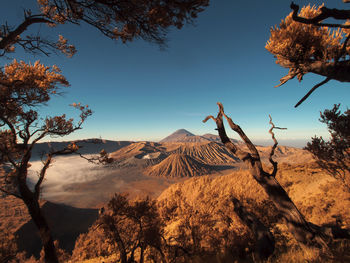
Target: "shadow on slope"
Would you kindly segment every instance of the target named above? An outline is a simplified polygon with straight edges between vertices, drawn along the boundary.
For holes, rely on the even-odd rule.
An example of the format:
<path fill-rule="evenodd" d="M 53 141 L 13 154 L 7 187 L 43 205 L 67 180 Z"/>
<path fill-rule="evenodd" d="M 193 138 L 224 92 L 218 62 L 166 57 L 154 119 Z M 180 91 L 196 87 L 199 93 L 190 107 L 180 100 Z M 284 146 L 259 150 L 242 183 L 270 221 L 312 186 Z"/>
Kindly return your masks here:
<path fill-rule="evenodd" d="M 69 252 L 69 254 L 73 250 L 76 238 L 82 233 L 87 232 L 89 227 L 95 222 L 98 216 L 98 209 L 89 209 L 75 208 L 70 206 L 52 203 L 47 201 L 42 207 L 43 212 L 48 221 L 54 239 L 59 241 L 60 247 Z M 20 251 L 26 251 L 28 255 L 34 255 L 35 257 L 39 257 L 42 246 L 38 233 L 38 231 L 32 220 L 30 220 L 19 229 L 16 232 L 18 247 Z"/>

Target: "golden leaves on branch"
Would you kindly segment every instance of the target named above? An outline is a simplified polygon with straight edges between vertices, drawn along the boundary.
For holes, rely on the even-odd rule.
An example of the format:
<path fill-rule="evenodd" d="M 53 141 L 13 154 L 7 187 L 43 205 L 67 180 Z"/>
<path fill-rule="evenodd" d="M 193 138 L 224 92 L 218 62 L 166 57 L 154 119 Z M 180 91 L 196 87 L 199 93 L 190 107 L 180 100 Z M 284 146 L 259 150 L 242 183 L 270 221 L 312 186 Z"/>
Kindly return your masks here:
<path fill-rule="evenodd" d="M 270 31 L 271 34 L 269 39 L 266 44 L 265 48 L 277 58 L 276 62 L 282 66 L 287 67 L 295 66 L 298 64 L 309 63 L 313 61 L 330 61 L 336 58 L 342 46 L 341 42 L 347 33 L 347 29 L 332 30 L 326 27 L 321 27 L 297 22 L 292 19 L 292 11 L 285 19 L 281 21 L 279 27 L 275 26 Z M 311 18 L 315 17 L 321 13 L 321 9 L 323 5 L 317 7 L 308 5 L 300 10 L 300 17 Z"/>
<path fill-rule="evenodd" d="M 57 89 L 57 83 L 68 87 L 69 83 L 64 76 L 60 74 L 61 70 L 56 66 L 49 67 L 39 63 L 41 61 L 37 61 L 33 64 L 27 64 L 23 61 L 18 62 L 15 58 L 12 62 L 4 67 L 4 72 L 1 72 L 2 81 L 5 82 L 14 84 L 17 83 L 21 83 L 23 88 L 27 88 L 28 89 L 33 88 L 45 90 L 45 91 Z"/>
<path fill-rule="evenodd" d="M 33 64 L 27 64 L 23 61 L 14 60 L 13 62 L 5 66 L 3 71 L 0 71 L 0 86 L 1 90 L 0 99 L 0 118 L 11 130 L 11 137 L 15 136 L 17 129 L 21 138 L 30 138 L 35 132 L 31 134 L 30 130 L 32 123 L 39 122 L 38 117 L 38 113 L 34 107 L 41 105 L 49 101 L 52 94 L 56 94 L 60 86 L 68 86 L 69 84 L 63 75 L 61 75 L 61 70 L 56 66 L 49 67 L 45 66 L 38 61 Z M 86 118 L 92 114 L 92 111 L 86 106 L 76 103 L 72 105 L 80 111 L 80 119 L 76 124 L 72 118 L 67 119 L 65 114 L 60 116 L 46 117 L 42 124 L 33 126 L 37 128 L 36 133 L 41 134 L 38 138 L 41 136 L 51 135 L 63 136 L 71 133 L 80 128 Z M 21 130 L 21 127 L 17 127 L 20 123 L 29 129 Z M 16 140 L 11 140 L 14 144 Z"/>
<path fill-rule="evenodd" d="M 68 44 L 68 40 L 66 39 L 61 35 L 59 35 L 59 38 L 57 43 L 56 44 L 57 48 L 68 57 L 72 57 L 77 51 L 74 45 Z"/>
<path fill-rule="evenodd" d="M 0 86 L 1 90 L 0 97 L 0 116 L 2 120 L 6 120 L 13 123 L 20 122 L 25 119 L 28 123 L 33 123 L 37 118 L 37 112 L 31 108 L 45 103 L 49 101 L 51 95 L 56 93 L 59 90 L 60 86 L 68 86 L 69 84 L 65 77 L 60 74 L 60 70 L 57 66 L 49 67 L 45 66 L 38 61 L 33 64 L 22 61 L 13 60 L 10 64 L 6 65 L 0 72 Z"/>

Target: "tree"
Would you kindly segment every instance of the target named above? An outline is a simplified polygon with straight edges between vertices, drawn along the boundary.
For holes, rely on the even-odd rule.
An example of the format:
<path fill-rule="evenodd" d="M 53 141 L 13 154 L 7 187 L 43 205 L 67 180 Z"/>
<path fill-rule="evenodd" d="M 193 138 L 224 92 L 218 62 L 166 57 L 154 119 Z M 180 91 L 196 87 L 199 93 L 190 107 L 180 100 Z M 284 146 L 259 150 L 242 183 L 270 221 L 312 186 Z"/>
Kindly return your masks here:
<path fill-rule="evenodd" d="M 67 40 L 61 35 L 56 42 L 36 34 L 24 36 L 24 32 L 29 30 L 30 27 L 36 24 L 45 24 L 52 26 L 69 23 L 78 25 L 84 22 L 96 28 L 107 37 L 116 40 L 120 39 L 124 42 L 131 41 L 136 38 L 140 38 L 164 46 L 166 42 L 166 36 L 168 29 L 174 26 L 179 29 L 186 23 L 192 23 L 197 16 L 208 4 L 210 0 L 137 0 L 131 1 L 109 0 L 37 0 L 40 10 L 37 14 L 33 14 L 31 10 L 24 10 L 24 19 L 22 23 L 17 26 L 10 26 L 6 23 L 3 23 L 0 28 L 0 52 L 4 55 L 15 51 L 16 46 L 22 47 L 25 51 L 33 53 L 41 53 L 48 55 L 53 51 L 59 51 L 71 57 L 76 51 L 74 46 L 69 44 Z"/>
<path fill-rule="evenodd" d="M 191 187 L 187 187 L 177 186 L 177 190 L 172 189 L 166 191 L 166 198 L 158 200 L 159 213 L 166 226 L 164 232 L 168 244 L 167 249 L 167 256 L 170 262 L 212 262 L 216 258 L 218 262 L 230 262 L 246 260 L 253 257 L 252 252 L 255 258 L 266 259 L 271 255 L 274 249 L 274 240 L 269 228 L 272 220 L 276 219 L 276 214 L 273 209 L 266 210 L 267 206 L 254 202 L 257 200 L 250 200 L 240 197 L 241 201 L 236 198 L 232 192 L 228 193 L 222 189 L 218 191 L 211 184 L 213 178 L 197 178 L 198 180 L 192 180 Z M 268 226 L 267 228 L 261 220 L 268 221 Z M 202 190 L 193 192 L 193 188 Z M 243 207 L 248 205 L 250 211 L 245 207 Z M 208 190 L 213 188 L 214 192 Z M 271 213 L 274 216 L 267 216 Z"/>
<path fill-rule="evenodd" d="M 20 199 L 25 203 L 32 218 L 39 231 L 39 234 L 43 244 L 46 262 L 57 262 L 57 258 L 50 230 L 45 218 L 42 213 L 39 202 L 41 190 L 41 186 L 45 178 L 46 172 L 49 167 L 54 156 L 69 154 L 78 150 L 78 146 L 73 143 L 64 149 L 58 150 L 52 149 L 46 156 L 43 161 L 43 166 L 32 189 L 27 182 L 29 164 L 33 148 L 38 142 L 48 136 L 65 136 L 81 128 L 82 124 L 91 113 L 90 108 L 77 104 L 73 104 L 74 107 L 81 111 L 80 120 L 75 123 L 73 119 L 67 119 L 65 115 L 50 117 L 44 119 L 40 118 L 38 111 L 38 107 L 48 102 L 52 95 L 56 94 L 61 86 L 69 86 L 68 81 L 61 75 L 58 67 L 46 67 L 38 62 L 32 65 L 14 60 L 11 64 L 7 65 L 0 72 L 0 164 L 8 166 L 8 171 L 1 180 L 0 191 L 5 194 L 12 195 Z"/>
<path fill-rule="evenodd" d="M 98 227 L 102 228 L 107 239 L 114 243 L 116 248 L 117 248 L 121 263 L 134 262 L 138 258 L 140 263 L 144 262 L 147 249 L 154 249 L 159 255 L 158 261 L 165 263 L 166 261 L 162 247 L 163 239 L 162 241 L 163 232 L 162 228 L 163 224 L 158 214 L 155 201 L 153 201 L 148 198 L 141 200 L 129 201 L 125 195 L 117 194 L 108 202 L 108 210 L 100 217 L 96 223 Z"/>
<path fill-rule="evenodd" d="M 311 142 L 307 143 L 305 149 L 312 153 L 318 164 L 324 169 L 329 172 L 329 174 L 342 181 L 345 186 L 350 190 L 350 114 L 350 110 L 348 109 L 343 113 L 339 110 L 340 104 L 336 104 L 331 110 L 326 110 L 320 113 L 321 116 L 320 121 L 325 124 L 326 124 L 331 136 L 330 140 L 326 141 L 321 137 L 314 136 Z"/>
<path fill-rule="evenodd" d="M 7 231 L 3 231 L 1 234 L 0 239 L 0 261 L 5 263 L 8 262 L 9 262 L 16 257 L 17 249 L 17 245 L 14 239 L 14 238 L 13 234 L 12 234 Z"/>
<path fill-rule="evenodd" d="M 322 23 L 322 21 L 328 18 L 332 18 L 340 20 L 345 20 L 350 18 L 350 10 L 330 9 L 322 5 L 318 7 L 308 5 L 300 10 L 300 14 L 298 16 L 299 6 L 292 2 L 291 6 L 292 12 L 280 23 L 279 27 L 276 26 L 270 30 L 271 35 L 265 47 L 271 53 L 276 57 L 276 63 L 284 67 L 289 69 L 288 74 L 280 79 L 280 83 L 277 87 L 296 77 L 300 82 L 306 73 L 312 73 L 326 77 L 323 81 L 315 85 L 295 106 L 296 108 L 305 100 L 319 87 L 331 80 L 337 80 L 341 82 L 350 82 L 350 61 L 349 57 L 350 53 L 349 41 L 350 25 L 348 21 L 343 24 Z"/>
<path fill-rule="evenodd" d="M 256 148 L 240 127 L 236 124 L 224 113 L 224 109 L 222 104 L 218 102 L 219 112 L 216 118 L 211 115 L 208 116 L 202 121 L 205 122 L 211 119 L 215 121 L 220 138 L 225 147 L 229 150 L 241 160 L 247 164 L 250 172 L 254 178 L 263 188 L 271 200 L 274 204 L 284 220 L 289 230 L 294 236 L 297 241 L 309 246 L 326 247 L 327 245 L 322 235 L 309 224 L 293 202 L 289 197 L 287 193 L 279 183 L 275 177 L 278 170 L 278 163 L 272 159 L 278 143 L 272 130 L 276 128 L 272 121 L 270 116 L 270 123 L 272 126 L 269 132 L 270 132 L 274 141 L 274 144 L 270 153 L 269 158 L 271 164 L 273 168 L 270 173 L 264 171 L 259 154 Z M 244 151 L 231 142 L 228 136 L 227 136 L 223 122 L 223 117 L 225 117 L 230 127 L 239 135 L 246 145 L 249 151 Z"/>
<path fill-rule="evenodd" d="M 57 257 L 50 231 L 46 221 L 41 212 L 39 204 L 40 188 L 52 159 L 56 155 L 69 154 L 78 150 L 78 146 L 74 143 L 59 151 L 52 150 L 47 155 L 33 190 L 26 183 L 29 162 L 34 145 L 47 136 L 65 136 L 80 128 L 84 121 L 92 113 L 89 109 L 79 104 L 72 105 L 81 110 L 80 121 L 74 124 L 73 119 L 67 119 L 65 115 L 52 117 L 48 117 L 41 123 L 38 113 L 37 107 L 46 103 L 57 91 L 58 85 L 67 86 L 68 82 L 60 73 L 59 69 L 55 66 L 49 68 L 37 62 L 33 65 L 22 62 L 13 61 L 10 65 L 5 66 L 5 70 L 0 72 L 0 142 L 0 164 L 10 164 L 9 171 L 2 180 L 1 191 L 5 194 L 11 194 L 23 200 L 27 206 L 28 210 L 39 230 L 44 248 L 46 262 L 57 262 Z M 17 47 L 21 47 L 28 53 L 50 55 L 50 53 L 60 51 L 69 57 L 74 55 L 76 49 L 60 34 L 57 41 L 53 41 L 38 34 L 30 34 L 34 24 L 46 24 L 52 27 L 61 24 L 79 24 L 84 22 L 96 28 L 106 36 L 116 40 L 121 39 L 124 43 L 139 38 L 165 46 L 167 29 L 174 26 L 180 29 L 186 21 L 191 23 L 208 4 L 208 0 L 153 0 L 149 1 L 141 0 L 131 1 L 107 0 L 37 0 L 40 11 L 34 14 L 31 10 L 24 10 L 24 19 L 18 26 L 12 26 L 5 22 L 0 25 L 0 56 L 6 57 L 15 51 Z M 107 153 L 101 153 L 101 160 L 108 161 Z"/>

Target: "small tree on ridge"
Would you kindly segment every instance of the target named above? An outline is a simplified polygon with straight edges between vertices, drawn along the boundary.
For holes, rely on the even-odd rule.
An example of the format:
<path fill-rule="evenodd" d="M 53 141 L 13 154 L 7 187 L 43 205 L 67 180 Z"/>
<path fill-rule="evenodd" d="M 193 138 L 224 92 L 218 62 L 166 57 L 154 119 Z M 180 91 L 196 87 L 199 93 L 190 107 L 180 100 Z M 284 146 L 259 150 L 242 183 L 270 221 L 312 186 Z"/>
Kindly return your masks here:
<path fill-rule="evenodd" d="M 326 141 L 321 137 L 314 136 L 311 142 L 308 143 L 305 149 L 312 153 L 318 164 L 330 174 L 337 179 L 341 180 L 350 192 L 350 110 L 348 109 L 342 114 L 339 109 L 340 104 L 335 104 L 332 110 L 325 110 L 321 115 L 320 121 L 326 124 L 331 136 L 330 140 Z"/>

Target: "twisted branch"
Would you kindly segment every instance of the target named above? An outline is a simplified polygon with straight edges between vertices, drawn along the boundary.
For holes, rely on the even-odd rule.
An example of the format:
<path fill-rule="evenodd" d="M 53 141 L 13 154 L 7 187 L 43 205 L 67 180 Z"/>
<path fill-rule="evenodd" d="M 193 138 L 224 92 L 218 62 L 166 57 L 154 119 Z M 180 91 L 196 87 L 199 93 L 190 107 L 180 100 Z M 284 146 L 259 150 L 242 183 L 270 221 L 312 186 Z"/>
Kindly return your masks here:
<path fill-rule="evenodd" d="M 271 162 L 274 166 L 274 171 L 270 174 L 264 171 L 262 167 L 261 160 L 259 156 L 255 147 L 248 138 L 239 126 L 234 123 L 230 118 L 225 115 L 222 104 L 218 102 L 219 112 L 216 118 L 210 115 L 204 119 L 204 122 L 212 118 L 216 123 L 220 138 L 226 147 L 248 165 L 251 174 L 264 190 L 276 207 L 284 220 L 289 230 L 299 242 L 310 246 L 321 247 L 328 247 L 320 233 L 311 228 L 309 224 L 290 198 L 287 193 L 277 180 L 274 175 L 277 171 L 277 164 L 272 159 L 272 155 L 274 154 L 274 150 L 277 146 L 277 142 L 272 131 L 274 128 L 283 129 L 275 126 L 270 116 L 270 122 L 272 126 L 270 132 L 275 143 L 270 155 Z M 229 139 L 226 134 L 222 117 L 223 115 L 229 123 L 232 129 L 239 134 L 246 144 L 251 152 L 249 153 L 243 151 L 237 148 Z"/>
<path fill-rule="evenodd" d="M 293 11 L 292 17 L 295 21 L 306 24 L 311 24 L 317 26 L 335 27 L 340 28 L 350 28 L 350 25 L 346 25 L 331 23 L 319 23 L 322 21 L 328 18 L 333 18 L 339 20 L 345 20 L 350 18 L 350 10 L 348 10 L 330 9 L 326 7 L 322 7 L 321 10 L 321 14 L 320 14 L 313 18 L 308 18 L 300 17 L 298 14 L 299 9 L 299 5 L 295 5 L 293 1 L 290 6 L 290 7 Z"/>
<path fill-rule="evenodd" d="M 311 89 L 309 91 L 303 98 L 298 101 L 298 102 L 294 107 L 296 108 L 310 96 L 316 89 L 325 84 L 330 80 L 332 79 L 329 77 L 326 78 L 326 79 L 321 82 L 317 84 Z"/>
<path fill-rule="evenodd" d="M 275 152 L 276 147 L 277 149 L 278 142 L 273 131 L 273 129 L 277 129 L 286 130 L 287 128 L 276 127 L 272 121 L 272 118 L 270 114 L 269 116 L 270 120 L 269 123 L 271 124 L 271 128 L 270 128 L 269 132 L 271 135 L 274 142 L 274 144 L 272 147 L 271 151 L 269 155 L 269 160 L 270 162 L 273 166 L 273 170 L 271 174 L 271 176 L 275 177 L 277 172 L 278 167 L 278 163 L 272 159 L 273 156 Z"/>

